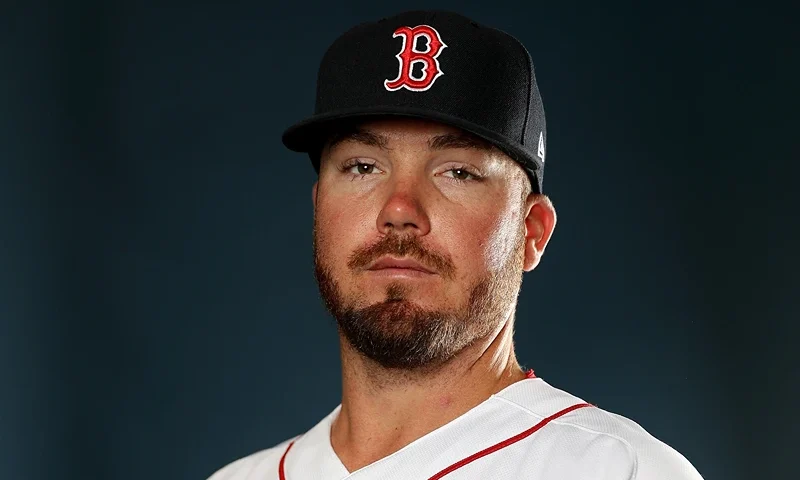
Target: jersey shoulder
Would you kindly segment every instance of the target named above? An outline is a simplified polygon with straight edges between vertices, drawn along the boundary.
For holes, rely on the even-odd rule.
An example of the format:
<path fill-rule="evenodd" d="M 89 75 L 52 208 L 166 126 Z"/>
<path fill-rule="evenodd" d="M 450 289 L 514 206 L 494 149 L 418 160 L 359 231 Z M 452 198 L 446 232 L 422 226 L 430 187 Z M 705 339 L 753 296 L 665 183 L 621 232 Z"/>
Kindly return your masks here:
<path fill-rule="evenodd" d="M 608 453 L 623 462 L 630 463 L 630 480 L 702 480 L 702 476 L 684 456 L 668 445 L 655 437 L 634 421 L 621 415 L 613 413 L 592 405 L 588 407 L 575 409 L 567 414 L 550 421 L 547 428 L 555 428 L 564 443 L 609 444 Z M 519 388 L 503 392 L 500 396 L 504 399 L 527 411 L 536 418 L 545 419 L 570 406 L 587 402 L 569 393 L 554 387 L 540 379 L 525 383 Z"/>
<path fill-rule="evenodd" d="M 272 447 L 259 451 L 238 459 L 222 467 L 212 474 L 207 480 L 250 480 L 268 478 L 272 478 L 276 475 L 280 459 L 289 444 L 295 437 Z"/>

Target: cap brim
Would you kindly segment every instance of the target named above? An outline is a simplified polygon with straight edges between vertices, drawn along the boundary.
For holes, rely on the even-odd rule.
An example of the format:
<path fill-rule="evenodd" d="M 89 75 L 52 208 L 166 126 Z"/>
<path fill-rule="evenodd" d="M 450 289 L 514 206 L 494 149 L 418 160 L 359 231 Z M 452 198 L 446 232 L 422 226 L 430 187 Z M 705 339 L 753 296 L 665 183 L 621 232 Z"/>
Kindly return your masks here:
<path fill-rule="evenodd" d="M 423 119 L 433 120 L 459 128 L 476 135 L 495 145 L 510 154 L 518 160 L 525 160 L 535 169 L 539 169 L 539 163 L 516 145 L 514 141 L 480 126 L 456 117 L 425 109 L 416 108 L 380 106 L 336 111 L 312 116 L 290 127 L 283 133 L 282 138 L 284 145 L 292 151 L 301 152 L 308 152 L 318 146 L 328 128 L 336 121 L 383 116 L 400 116 Z"/>

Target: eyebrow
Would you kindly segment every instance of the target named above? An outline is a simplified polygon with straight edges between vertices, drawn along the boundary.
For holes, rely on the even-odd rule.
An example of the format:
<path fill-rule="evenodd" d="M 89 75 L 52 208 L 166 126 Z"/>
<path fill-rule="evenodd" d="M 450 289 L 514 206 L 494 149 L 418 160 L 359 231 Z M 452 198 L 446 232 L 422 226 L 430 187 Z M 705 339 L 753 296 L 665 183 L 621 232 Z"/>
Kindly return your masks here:
<path fill-rule="evenodd" d="M 492 151 L 494 147 L 489 143 L 471 134 L 459 133 L 449 133 L 433 137 L 428 142 L 429 149 L 434 151 L 454 148 L 463 149 L 471 149 Z M 389 140 L 386 136 L 366 130 L 354 128 L 332 134 L 327 143 L 328 150 L 339 144 L 348 141 L 359 143 L 364 145 L 377 147 L 383 150 L 389 150 Z"/>
<path fill-rule="evenodd" d="M 364 130 L 358 129 L 352 129 L 332 134 L 327 143 L 327 148 L 332 149 L 337 145 L 344 142 L 349 141 L 371 146 L 377 147 L 383 150 L 388 150 L 388 138 L 385 136 Z"/>
<path fill-rule="evenodd" d="M 430 150 L 441 150 L 451 148 L 486 150 L 492 150 L 493 148 L 489 143 L 473 135 L 461 133 L 447 133 L 447 134 L 436 136 L 428 141 Z"/>

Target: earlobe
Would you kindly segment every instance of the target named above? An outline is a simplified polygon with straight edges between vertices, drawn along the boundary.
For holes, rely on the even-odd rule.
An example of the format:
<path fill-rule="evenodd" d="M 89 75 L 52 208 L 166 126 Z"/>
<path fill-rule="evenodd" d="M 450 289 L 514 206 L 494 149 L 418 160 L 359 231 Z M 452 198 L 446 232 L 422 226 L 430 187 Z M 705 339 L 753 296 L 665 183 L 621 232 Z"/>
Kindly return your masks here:
<path fill-rule="evenodd" d="M 538 265 L 542 252 L 542 248 L 539 248 L 544 231 L 542 223 L 533 215 L 529 214 L 525 221 L 526 226 L 524 271 L 531 271 Z"/>
<path fill-rule="evenodd" d="M 552 235 L 556 222 L 556 215 L 555 210 L 550 199 L 543 195 L 537 195 L 529 209 L 525 221 L 526 232 L 525 239 L 525 248 L 524 271 L 531 271 L 537 266 Z"/>

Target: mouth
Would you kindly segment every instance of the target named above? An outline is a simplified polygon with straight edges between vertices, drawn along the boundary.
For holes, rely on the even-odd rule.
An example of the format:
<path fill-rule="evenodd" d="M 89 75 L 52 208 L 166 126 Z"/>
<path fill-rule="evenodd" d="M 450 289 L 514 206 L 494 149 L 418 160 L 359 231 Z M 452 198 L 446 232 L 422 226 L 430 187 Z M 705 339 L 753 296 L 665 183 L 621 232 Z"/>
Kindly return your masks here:
<path fill-rule="evenodd" d="M 370 269 L 368 270 L 371 274 L 379 276 L 399 277 L 416 278 L 421 278 L 430 277 L 434 275 L 433 273 L 410 268 L 381 268 L 377 269 Z"/>
<path fill-rule="evenodd" d="M 370 266 L 368 270 L 374 273 L 384 275 L 428 276 L 436 273 L 415 260 L 408 258 L 397 258 L 385 256 L 381 258 Z"/>

